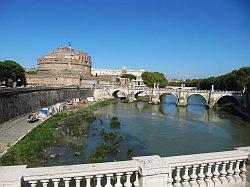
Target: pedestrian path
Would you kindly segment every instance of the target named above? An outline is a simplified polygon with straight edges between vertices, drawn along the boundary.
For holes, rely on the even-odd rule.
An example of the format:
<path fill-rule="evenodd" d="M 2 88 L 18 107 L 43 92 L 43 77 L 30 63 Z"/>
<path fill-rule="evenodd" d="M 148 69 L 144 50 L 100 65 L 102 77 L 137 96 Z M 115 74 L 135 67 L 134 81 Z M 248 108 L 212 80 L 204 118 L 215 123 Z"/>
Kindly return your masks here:
<path fill-rule="evenodd" d="M 0 129 L 0 157 L 6 152 L 8 148 L 14 144 L 23 137 L 35 127 L 41 123 L 41 121 L 36 122 L 34 123 L 30 123 L 27 121 L 28 117 L 28 114 L 27 114 L 15 120 L 5 123 Z"/>

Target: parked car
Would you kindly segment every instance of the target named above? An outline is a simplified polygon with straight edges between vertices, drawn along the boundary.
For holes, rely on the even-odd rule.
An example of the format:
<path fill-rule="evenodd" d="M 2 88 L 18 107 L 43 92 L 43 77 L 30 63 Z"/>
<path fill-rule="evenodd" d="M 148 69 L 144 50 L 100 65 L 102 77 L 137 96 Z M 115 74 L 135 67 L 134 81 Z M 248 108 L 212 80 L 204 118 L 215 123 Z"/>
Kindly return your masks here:
<path fill-rule="evenodd" d="M 39 120 L 38 117 L 38 115 L 36 114 L 30 114 L 28 117 L 28 121 L 29 123 L 33 123 Z"/>
<path fill-rule="evenodd" d="M 66 104 L 67 102 L 67 105 L 73 105 L 73 101 L 71 100 L 67 100 Z"/>

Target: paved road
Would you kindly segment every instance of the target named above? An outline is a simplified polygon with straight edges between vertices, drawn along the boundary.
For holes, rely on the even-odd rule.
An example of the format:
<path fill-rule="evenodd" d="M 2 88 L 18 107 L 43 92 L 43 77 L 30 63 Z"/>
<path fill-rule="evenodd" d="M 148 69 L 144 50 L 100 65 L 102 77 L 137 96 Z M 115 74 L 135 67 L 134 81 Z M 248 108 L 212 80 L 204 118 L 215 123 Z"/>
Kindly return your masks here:
<path fill-rule="evenodd" d="M 40 121 L 33 123 L 29 123 L 27 122 L 28 114 L 26 115 L 21 117 L 9 123 L 6 123 L 3 125 L 0 124 L 0 156 L 7 150 L 9 146 L 13 145 L 15 143 L 21 138 L 29 132 L 35 127 L 42 122 Z"/>

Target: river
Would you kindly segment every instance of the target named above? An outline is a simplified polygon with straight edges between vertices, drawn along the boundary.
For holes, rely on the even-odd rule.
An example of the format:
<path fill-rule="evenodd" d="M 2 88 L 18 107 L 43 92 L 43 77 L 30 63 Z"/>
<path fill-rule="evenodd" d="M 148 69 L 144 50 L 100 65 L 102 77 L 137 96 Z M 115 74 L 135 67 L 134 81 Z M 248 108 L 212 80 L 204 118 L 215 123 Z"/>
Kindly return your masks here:
<path fill-rule="evenodd" d="M 72 164 L 85 163 L 89 162 L 89 157 L 94 154 L 96 150 L 103 141 L 101 134 L 103 131 L 108 132 L 116 132 L 125 139 L 118 144 L 119 150 L 114 154 L 109 155 L 103 161 L 125 160 L 129 159 L 133 156 L 154 155 L 167 156 L 211 152 L 218 151 L 231 150 L 238 146 L 250 146 L 250 123 L 244 121 L 240 118 L 220 109 L 215 111 L 210 109 L 206 109 L 205 102 L 200 96 L 194 96 L 190 97 L 187 107 L 176 107 L 176 101 L 175 96 L 167 95 L 161 105 L 150 105 L 145 102 L 127 103 L 120 102 L 97 109 L 94 113 L 96 119 L 90 126 L 88 135 L 83 142 L 84 147 L 77 156 L 68 151 L 61 156 L 60 160 L 60 164 Z M 115 129 L 110 128 L 110 121 L 113 117 L 117 117 L 121 125 L 119 129 Z M 55 163 L 51 163 L 48 165 L 55 165 Z"/>

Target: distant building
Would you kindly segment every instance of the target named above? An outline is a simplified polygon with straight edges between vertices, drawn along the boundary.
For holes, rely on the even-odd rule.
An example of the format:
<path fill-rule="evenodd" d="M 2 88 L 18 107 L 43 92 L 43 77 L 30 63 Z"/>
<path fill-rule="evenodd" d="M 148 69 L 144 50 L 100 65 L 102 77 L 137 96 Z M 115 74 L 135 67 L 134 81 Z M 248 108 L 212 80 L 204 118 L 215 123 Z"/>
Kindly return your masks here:
<path fill-rule="evenodd" d="M 118 79 L 120 80 L 121 85 L 127 84 L 131 84 L 130 83 L 134 86 L 145 86 L 144 84 L 141 75 L 147 70 L 142 69 L 138 70 L 129 70 L 125 67 L 120 68 L 122 69 L 91 69 L 91 74 L 96 77 L 105 77 L 109 78 L 113 80 Z M 120 76 L 124 74 L 132 74 L 136 76 L 136 80 L 132 80 L 132 82 L 128 82 Z"/>
<path fill-rule="evenodd" d="M 82 85 L 81 81 L 86 77 L 91 77 L 91 66 L 92 68 L 91 57 L 86 53 L 81 51 L 77 51 L 71 48 L 70 44 L 68 47 L 57 48 L 57 49 L 50 52 L 46 55 L 42 57 L 37 60 L 37 70 L 36 74 L 30 74 L 26 75 L 28 84 L 34 85 L 53 86 L 61 86 Z"/>
<path fill-rule="evenodd" d="M 142 81 L 141 74 L 146 71 L 144 69 L 138 70 L 128 70 L 124 67 L 119 70 L 109 69 L 92 69 L 92 65 L 91 58 L 87 53 L 81 51 L 77 51 L 71 48 L 70 44 L 68 47 L 61 47 L 49 52 L 48 54 L 42 57 L 37 60 L 37 68 L 26 69 L 26 77 L 28 85 L 43 86 L 71 86 L 90 87 L 102 85 L 122 85 L 145 86 Z M 131 81 L 120 77 L 121 75 L 126 73 L 135 75 L 137 79 Z"/>

